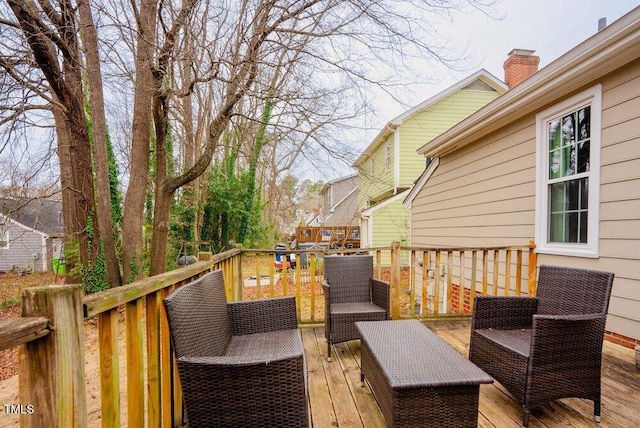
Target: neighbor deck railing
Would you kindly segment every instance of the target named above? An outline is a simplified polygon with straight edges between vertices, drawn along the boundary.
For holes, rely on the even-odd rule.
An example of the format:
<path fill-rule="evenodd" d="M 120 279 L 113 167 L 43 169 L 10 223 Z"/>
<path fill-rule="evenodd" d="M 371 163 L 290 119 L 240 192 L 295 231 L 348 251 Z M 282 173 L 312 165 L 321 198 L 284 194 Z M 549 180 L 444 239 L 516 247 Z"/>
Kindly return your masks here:
<path fill-rule="evenodd" d="M 275 271 L 274 256 L 284 251 L 235 249 L 221 254 L 199 253 L 197 263 L 121 287 L 83 297 L 81 286 L 42 286 L 23 291 L 23 318 L 3 323 L 0 335 L 0 349 L 20 345 L 20 403 L 32 405 L 33 412 L 21 415 L 21 425 L 28 427 L 72 426 L 83 427 L 87 425 L 86 377 L 100 377 L 100 419 L 103 427 L 117 427 L 125 424 L 131 427 L 171 427 L 184 425 L 180 387 L 170 346 L 169 331 L 162 301 L 170 292 L 214 269 L 223 269 L 228 300 L 240 300 L 295 294 L 300 325 L 324 322 L 324 300 L 321 287 L 324 257 L 333 254 L 369 253 L 374 255 L 374 276 L 390 281 L 392 317 L 463 315 L 471 310 L 475 294 L 534 294 L 536 260 L 533 244 L 521 247 L 481 248 L 432 248 L 402 247 L 395 242 L 391 247 L 344 250 L 285 251 L 298 259 L 295 267 Z M 99 373 L 85 373 L 83 321 L 98 319 Z M 118 345 L 123 336 L 125 342 L 124 355 L 119 354 Z M 126 358 L 125 373 L 120 373 L 120 358 Z M 121 387 L 127 392 L 121 397 Z M 391 260 L 387 266 L 382 259 Z"/>

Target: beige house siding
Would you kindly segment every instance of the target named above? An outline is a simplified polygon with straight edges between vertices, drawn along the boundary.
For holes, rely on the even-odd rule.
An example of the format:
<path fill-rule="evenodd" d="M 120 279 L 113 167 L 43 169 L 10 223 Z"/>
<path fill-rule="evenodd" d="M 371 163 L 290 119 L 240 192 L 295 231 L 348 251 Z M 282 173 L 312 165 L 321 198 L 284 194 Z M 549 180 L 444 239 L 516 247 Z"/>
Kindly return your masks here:
<path fill-rule="evenodd" d="M 534 239 L 535 231 L 536 151 L 535 114 L 532 114 L 441 158 L 439 166 L 412 202 L 412 243 L 417 246 L 480 246 L 523 245 Z M 640 340 L 640 224 L 640 60 L 636 60 L 623 68 L 582 88 L 586 89 L 598 83 L 602 84 L 602 107 L 599 258 L 588 258 L 538 254 L 538 264 L 554 264 L 612 271 L 616 274 L 607 323 L 607 330 Z M 553 105 L 572 95 L 568 93 L 566 97 L 550 100 L 547 106 Z"/>
<path fill-rule="evenodd" d="M 440 159 L 440 164 L 425 186 L 412 203 L 412 241 L 414 245 L 435 246 L 501 246 L 526 244 L 534 235 L 535 171 L 535 132 L 534 117 L 529 117 L 506 131 L 495 134 L 477 144 L 466 146 L 450 155 Z"/>

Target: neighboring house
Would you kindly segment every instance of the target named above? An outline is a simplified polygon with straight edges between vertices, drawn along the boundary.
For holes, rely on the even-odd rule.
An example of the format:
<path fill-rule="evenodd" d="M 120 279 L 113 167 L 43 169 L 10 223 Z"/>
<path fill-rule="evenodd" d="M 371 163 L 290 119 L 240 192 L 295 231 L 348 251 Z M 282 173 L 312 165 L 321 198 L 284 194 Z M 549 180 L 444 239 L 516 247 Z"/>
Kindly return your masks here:
<path fill-rule="evenodd" d="M 393 119 L 387 123 L 353 165 L 358 170 L 359 182 L 358 196 L 359 202 L 362 247 L 387 247 L 394 241 L 399 241 L 406 245 L 410 244 L 409 214 L 402 203 L 408 191 L 425 168 L 425 156 L 415 154 L 416 150 L 423 144 L 446 130 L 507 90 L 506 84 L 484 70 L 480 70 L 461 81 Z"/>
<path fill-rule="evenodd" d="M 44 271 L 52 268 L 52 259 L 59 259 L 62 255 L 63 243 L 62 202 L 42 199 L 18 198 L 0 198 L 0 271 L 8 271 L 15 268 L 23 270 L 28 268 L 37 271 Z"/>
<path fill-rule="evenodd" d="M 322 217 L 320 224 L 326 226 L 354 226 L 358 225 L 357 210 L 358 212 L 358 177 L 355 173 L 354 175 L 349 176 L 336 179 L 325 184 L 320 191 L 320 196 L 322 205 L 321 209 Z"/>
<path fill-rule="evenodd" d="M 358 206 L 357 193 L 358 175 L 349 176 L 336 179 L 325 184 L 320 191 L 321 208 L 313 222 L 307 222 L 305 226 L 298 227 L 296 231 L 296 238 L 301 243 L 322 242 L 337 246 L 360 246 L 360 232 L 357 211 Z"/>
<path fill-rule="evenodd" d="M 640 343 L 640 9 L 636 8 L 441 135 L 426 141 L 417 153 L 433 159 L 404 202 L 411 213 L 411 237 L 413 245 L 447 247 L 451 246 L 478 247 L 522 245 L 534 240 L 539 263 L 612 271 L 615 276 L 606 329 L 632 340 L 625 344 Z"/>

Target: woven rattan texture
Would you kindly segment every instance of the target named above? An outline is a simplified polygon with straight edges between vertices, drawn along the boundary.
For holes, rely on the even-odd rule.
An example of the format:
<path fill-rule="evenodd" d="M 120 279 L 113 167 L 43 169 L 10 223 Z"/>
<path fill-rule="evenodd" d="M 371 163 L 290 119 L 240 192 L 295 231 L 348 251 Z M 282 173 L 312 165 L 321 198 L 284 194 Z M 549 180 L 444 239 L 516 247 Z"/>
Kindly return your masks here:
<path fill-rule="evenodd" d="M 402 321 L 360 322 L 356 324 L 362 335 L 362 373 L 371 386 L 388 426 L 393 427 L 422 427 L 427 426 L 450 427 L 475 427 L 477 422 L 479 383 L 493 383 L 493 379 L 461 355 L 417 320 Z"/>
<path fill-rule="evenodd" d="M 172 344 L 178 359 L 177 363 L 189 427 L 307 427 L 309 422 L 307 403 L 306 369 L 302 339 L 296 323 L 295 298 L 291 297 L 227 304 L 222 271 L 214 271 L 172 293 L 164 302 L 169 322 Z"/>
<path fill-rule="evenodd" d="M 367 255 L 350 255 L 348 256 L 329 256 L 324 259 L 325 279 L 323 286 L 326 312 L 325 329 L 325 336 L 327 340 L 327 352 L 330 358 L 332 344 L 361 338 L 354 324 L 357 321 L 375 321 L 389 319 L 389 283 L 379 280 L 373 279 L 373 256 Z"/>
<path fill-rule="evenodd" d="M 594 400 L 594 416 L 600 416 L 601 362 L 605 323 L 614 274 L 606 272 L 554 266 L 540 266 L 536 298 L 479 296 L 475 299 L 470 344 L 470 359 L 506 387 L 524 407 L 523 425 L 527 426 L 531 409 L 556 399 L 568 397 L 576 397 Z"/>

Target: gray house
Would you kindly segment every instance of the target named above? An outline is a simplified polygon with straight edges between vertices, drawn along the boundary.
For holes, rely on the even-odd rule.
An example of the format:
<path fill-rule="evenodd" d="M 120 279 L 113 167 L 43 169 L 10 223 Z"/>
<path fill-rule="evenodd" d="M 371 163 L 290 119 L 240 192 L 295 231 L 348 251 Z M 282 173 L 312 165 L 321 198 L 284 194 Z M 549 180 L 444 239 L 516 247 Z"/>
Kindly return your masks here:
<path fill-rule="evenodd" d="M 336 179 L 325 184 L 320 192 L 322 203 L 321 224 L 325 226 L 357 226 L 359 223 L 356 215 L 358 208 L 358 176 L 356 174 Z"/>
<path fill-rule="evenodd" d="M 43 199 L 21 198 L 0 198 L 0 271 L 8 271 L 14 269 L 30 269 L 34 271 L 43 271 L 52 269 L 54 258 L 57 262 L 62 255 L 63 245 L 62 202 Z"/>

